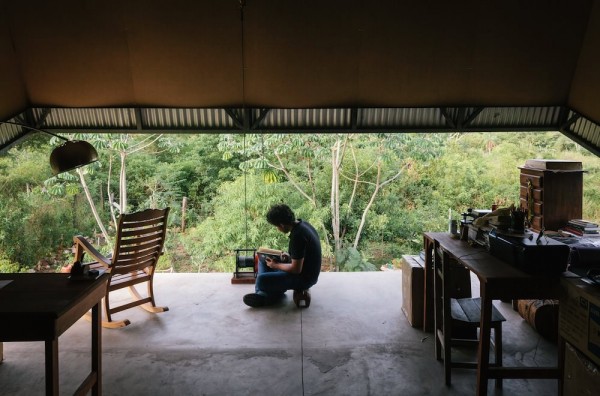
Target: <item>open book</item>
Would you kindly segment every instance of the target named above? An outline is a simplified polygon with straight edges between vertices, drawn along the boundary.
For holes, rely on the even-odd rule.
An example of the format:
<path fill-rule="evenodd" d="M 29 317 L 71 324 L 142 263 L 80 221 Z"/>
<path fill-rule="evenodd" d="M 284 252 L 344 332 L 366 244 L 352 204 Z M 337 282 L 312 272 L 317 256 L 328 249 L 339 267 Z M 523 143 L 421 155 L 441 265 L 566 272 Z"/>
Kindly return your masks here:
<path fill-rule="evenodd" d="M 289 255 L 284 256 L 283 257 L 284 253 L 282 250 L 278 250 L 264 247 L 261 247 L 257 249 L 257 254 L 267 257 L 269 257 L 281 262 L 286 262 L 285 258 L 286 259 L 289 259 Z"/>

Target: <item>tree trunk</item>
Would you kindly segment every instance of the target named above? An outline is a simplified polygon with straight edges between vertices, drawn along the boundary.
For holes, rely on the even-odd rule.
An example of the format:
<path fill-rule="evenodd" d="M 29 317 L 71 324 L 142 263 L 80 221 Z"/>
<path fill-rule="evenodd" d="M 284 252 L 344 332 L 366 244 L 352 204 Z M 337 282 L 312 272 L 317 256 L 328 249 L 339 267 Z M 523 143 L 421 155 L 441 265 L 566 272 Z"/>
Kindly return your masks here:
<path fill-rule="evenodd" d="M 84 177 L 83 171 L 79 168 L 76 170 L 79 175 L 81 184 L 83 188 L 91 210 L 96 221 L 99 227 L 111 250 L 112 250 L 112 244 L 107 231 L 98 213 L 90 192 Z"/>
<path fill-rule="evenodd" d="M 110 187 L 110 183 L 112 172 L 113 156 L 109 155 L 108 163 L 109 163 L 108 167 L 107 186 L 107 194 L 109 202 L 109 208 L 112 221 L 116 228 L 117 222 L 115 211 L 115 206 L 118 206 L 117 205 L 114 200 L 114 192 L 113 194 Z"/>
<path fill-rule="evenodd" d="M 100 183 L 99 187 L 100 203 L 100 207 L 103 208 L 105 204 L 104 193 L 104 191 L 102 186 Z"/>
<path fill-rule="evenodd" d="M 125 151 L 121 151 L 120 155 L 121 163 L 119 183 L 120 207 L 121 214 L 127 213 L 127 200 L 126 177 L 126 173 L 125 160 L 127 155 Z"/>
<path fill-rule="evenodd" d="M 185 230 L 185 220 L 187 204 L 187 197 L 183 197 L 182 201 L 181 220 L 181 232 L 183 233 Z"/>
<path fill-rule="evenodd" d="M 357 231 L 353 245 L 354 248 L 357 248 L 366 220 L 370 208 L 374 202 L 377 195 L 381 187 L 380 183 L 381 173 L 381 163 L 378 163 L 377 175 L 377 179 L 375 184 L 375 188 L 368 203 L 363 212 L 358 230 Z"/>
<path fill-rule="evenodd" d="M 346 207 L 346 215 L 349 216 L 352 212 L 353 203 L 357 193 L 358 187 L 360 180 L 360 176 L 358 164 L 355 153 L 354 147 L 351 145 L 351 151 L 354 164 L 354 179 L 352 180 L 353 186 L 351 195 L 348 203 Z M 346 224 L 340 231 L 340 238 L 344 238 L 346 234 L 347 228 Z"/>
<path fill-rule="evenodd" d="M 334 241 L 334 253 L 336 256 L 342 247 L 342 243 L 340 235 L 340 188 L 339 183 L 340 177 L 339 173 L 340 171 L 342 151 L 341 148 L 341 141 L 338 139 L 332 148 L 332 170 L 331 193 L 331 205 L 332 225 L 332 229 Z M 336 259 L 335 266 L 335 270 L 338 271 L 339 267 Z"/>

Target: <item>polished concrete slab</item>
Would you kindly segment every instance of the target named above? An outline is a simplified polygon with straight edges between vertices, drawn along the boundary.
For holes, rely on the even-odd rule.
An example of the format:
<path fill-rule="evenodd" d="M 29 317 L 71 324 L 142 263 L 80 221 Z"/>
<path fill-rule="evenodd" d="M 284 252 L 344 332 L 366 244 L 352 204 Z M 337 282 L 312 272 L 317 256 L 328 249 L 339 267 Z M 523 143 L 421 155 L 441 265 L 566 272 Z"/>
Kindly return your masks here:
<path fill-rule="evenodd" d="M 361 273 L 322 273 L 319 283 L 312 290 L 312 303 L 309 309 L 296 309 L 289 291 L 287 299 L 277 306 L 258 309 L 247 308 L 242 302 L 243 295 L 253 290 L 253 285 L 230 285 L 231 274 L 156 274 L 157 304 L 167 305 L 171 310 L 160 314 L 151 314 L 136 308 L 117 314 L 115 318 L 128 318 L 133 323 L 124 329 L 103 329 L 103 395 L 434 395 L 467 395 L 475 393 L 475 370 L 453 370 L 451 388 L 444 385 L 442 363 L 435 360 L 433 335 L 411 327 L 401 310 L 402 296 L 400 271 Z M 4 343 L 4 361 L 0 366 L 0 395 L 44 395 L 43 343 Z M 496 304 L 508 320 L 504 326 L 504 361 L 506 365 L 531 365 L 544 366 L 556 363 L 556 347 L 541 337 L 504 302 Z M 61 394 L 71 394 L 90 369 L 90 324 L 82 318 L 59 339 Z M 503 390 L 496 390 L 491 380 L 489 387 L 489 395 L 557 395 L 557 380 L 505 380 Z"/>

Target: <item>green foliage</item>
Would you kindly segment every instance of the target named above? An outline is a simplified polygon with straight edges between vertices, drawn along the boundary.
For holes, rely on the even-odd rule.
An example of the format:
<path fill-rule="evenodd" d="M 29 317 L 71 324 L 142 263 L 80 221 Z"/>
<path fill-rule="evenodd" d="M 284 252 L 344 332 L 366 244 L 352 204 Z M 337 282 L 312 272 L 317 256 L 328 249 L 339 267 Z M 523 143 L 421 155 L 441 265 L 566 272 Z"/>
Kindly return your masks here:
<path fill-rule="evenodd" d="M 47 154 L 50 150 L 48 146 L 34 139 L 22 148 L 10 150 L 8 154 L 0 157 L 0 254 L 3 258 L 5 270 L 8 266 L 12 269 L 25 270 L 33 268 L 39 260 L 45 259 L 57 265 L 62 259 L 64 250 L 69 247 L 74 233 L 78 226 L 86 227 L 85 217 L 75 217 L 80 214 L 78 202 L 74 195 L 63 198 L 54 198 L 49 195 L 52 185 L 45 185 L 43 181 L 50 177 L 50 171 Z"/>
<path fill-rule="evenodd" d="M 26 146 L 20 149 L 15 148 L 11 149 L 7 155 L 0 156 L 0 189 L 2 197 L 14 197 L 21 193 L 31 193 L 41 188 L 40 182 L 52 174 L 48 165 L 47 158 L 43 148 Z"/>
<path fill-rule="evenodd" d="M 63 251 L 71 246 L 72 237 L 80 230 L 79 226 L 85 227 L 90 225 L 79 221 L 74 217 L 80 210 L 74 208 L 75 202 L 71 199 L 60 199 L 49 201 L 46 196 L 39 194 L 32 194 L 28 195 L 20 195 L 20 199 L 11 199 L 3 201 L 0 205 L 0 250 L 10 261 L 18 263 L 23 268 L 33 268 L 39 260 L 46 259 L 57 264 L 61 262 Z"/>
<path fill-rule="evenodd" d="M 172 269 L 174 265 L 171 254 L 167 249 L 161 257 L 160 257 L 156 266 L 156 271 L 159 272 L 170 272 Z"/>
<path fill-rule="evenodd" d="M 264 215 L 270 206 L 277 202 L 281 202 L 289 190 L 285 185 L 263 184 L 260 175 L 250 174 L 245 178 L 241 177 L 234 181 L 223 183 L 213 203 L 215 209 L 213 215 L 208 217 L 194 228 L 188 230 L 188 235 L 183 238 L 183 243 L 195 262 L 203 266 L 208 260 L 229 271 L 234 270 L 233 250 L 240 248 L 254 248 L 262 245 L 276 247 L 287 248 L 287 238 L 266 222 Z"/>
<path fill-rule="evenodd" d="M 339 250 L 336 254 L 336 261 L 339 266 L 341 271 L 351 272 L 366 271 L 375 271 L 375 266 L 369 262 L 364 259 L 361 254 L 356 248 L 352 247 L 347 247 Z"/>
<path fill-rule="evenodd" d="M 235 135 L 81 135 L 98 149 L 101 161 L 85 169 L 87 182 L 104 222 L 110 222 L 107 190 L 118 192 L 119 151 L 142 149 L 127 157 L 127 185 L 130 210 L 167 206 L 172 207 L 165 255 L 160 260 L 160 270 L 191 271 L 234 271 L 233 249 L 265 246 L 286 249 L 288 238 L 266 222 L 264 215 L 272 204 L 282 202 L 289 204 L 299 217 L 313 223 L 321 235 L 326 261 L 333 259 L 331 214 L 332 148 L 336 142 L 348 142 L 343 158 L 340 186 L 342 249 L 337 258 L 343 271 L 368 270 L 395 262 L 404 254 L 417 254 L 422 248 L 422 232 L 447 230 L 448 208 L 457 216 L 468 208 L 489 208 L 495 203 L 504 206 L 519 202 L 519 167 L 529 158 L 545 158 L 579 160 L 584 164 L 584 217 L 600 222 L 600 192 L 595 188 L 600 182 L 600 159 L 559 133 L 371 134 L 275 134 Z M 1 268 L 24 270 L 32 268 L 42 258 L 57 266 L 68 260 L 72 236 L 76 234 L 91 236 L 98 232 L 76 174 L 70 173 L 52 177 L 47 161 L 51 148 L 44 139 L 32 139 L 0 157 L 0 244 Z M 379 163 L 383 180 L 401 171 L 399 177 L 382 188 L 370 209 L 357 248 L 351 248 L 363 212 L 371 197 Z M 181 201 L 187 197 L 186 230 L 181 232 Z M 112 157 L 112 169 L 109 181 L 109 161 Z"/>
<path fill-rule="evenodd" d="M 21 269 L 18 263 L 11 262 L 10 260 L 6 258 L 0 257 L 0 273 L 17 273 L 21 271 Z"/>

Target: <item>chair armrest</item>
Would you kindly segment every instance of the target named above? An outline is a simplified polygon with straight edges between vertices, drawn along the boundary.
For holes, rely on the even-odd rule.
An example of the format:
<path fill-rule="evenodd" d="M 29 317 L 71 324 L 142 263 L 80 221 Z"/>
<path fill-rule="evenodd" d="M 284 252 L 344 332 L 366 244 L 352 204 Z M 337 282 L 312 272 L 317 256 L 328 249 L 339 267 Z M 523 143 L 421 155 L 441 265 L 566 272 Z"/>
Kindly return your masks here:
<path fill-rule="evenodd" d="M 74 261 L 81 261 L 83 257 L 84 253 L 88 253 L 92 258 L 101 264 L 109 268 L 112 262 L 110 258 L 104 256 L 95 248 L 82 236 L 73 236 L 73 241 L 75 245 L 75 256 Z"/>

